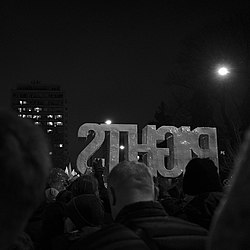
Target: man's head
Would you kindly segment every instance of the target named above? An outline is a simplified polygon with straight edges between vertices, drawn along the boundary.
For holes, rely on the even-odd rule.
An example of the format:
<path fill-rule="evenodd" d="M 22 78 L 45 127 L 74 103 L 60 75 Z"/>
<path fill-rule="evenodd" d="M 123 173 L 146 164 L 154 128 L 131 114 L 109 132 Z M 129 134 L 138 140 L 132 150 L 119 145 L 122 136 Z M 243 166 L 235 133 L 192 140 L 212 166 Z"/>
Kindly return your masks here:
<path fill-rule="evenodd" d="M 155 196 L 153 177 L 151 172 L 149 168 L 143 163 L 132 161 L 125 161 L 118 164 L 113 168 L 108 177 L 108 189 L 109 195 L 112 214 L 113 218 L 115 218 L 121 209 L 125 206 L 136 202 L 145 201 L 149 201 L 154 200 Z"/>
<path fill-rule="evenodd" d="M 47 141 L 41 129 L 35 125 L 30 121 L 20 118 L 14 113 L 7 111 L 0 110 L 0 189 L 0 249 L 5 249 L 9 243 L 13 242 L 17 236 L 19 232 L 23 230 L 29 217 L 41 200 L 45 186 L 46 180 L 51 163 L 50 162 L 48 146 Z"/>

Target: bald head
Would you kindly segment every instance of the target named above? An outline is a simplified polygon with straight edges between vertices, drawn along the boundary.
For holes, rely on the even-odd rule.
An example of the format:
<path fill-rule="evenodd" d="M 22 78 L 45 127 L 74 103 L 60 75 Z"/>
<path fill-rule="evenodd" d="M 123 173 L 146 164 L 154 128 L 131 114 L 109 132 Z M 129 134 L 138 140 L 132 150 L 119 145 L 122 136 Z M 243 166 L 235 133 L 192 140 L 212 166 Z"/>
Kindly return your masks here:
<path fill-rule="evenodd" d="M 143 201 L 147 201 L 154 200 L 154 188 L 153 177 L 151 172 L 149 168 L 143 163 L 133 161 L 129 162 L 130 161 L 124 161 L 115 166 L 110 173 L 108 177 L 108 185 L 109 195 L 112 212 L 114 219 L 116 216 L 123 207 L 132 203 Z"/>

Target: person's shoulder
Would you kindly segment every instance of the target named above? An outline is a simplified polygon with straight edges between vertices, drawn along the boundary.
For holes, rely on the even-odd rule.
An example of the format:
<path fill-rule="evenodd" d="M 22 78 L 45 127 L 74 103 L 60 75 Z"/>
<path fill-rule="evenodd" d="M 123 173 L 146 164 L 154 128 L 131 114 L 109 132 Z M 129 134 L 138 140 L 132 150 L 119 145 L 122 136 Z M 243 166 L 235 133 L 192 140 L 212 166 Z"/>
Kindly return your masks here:
<path fill-rule="evenodd" d="M 198 225 L 182 219 L 176 217 L 170 216 L 155 216 L 151 217 L 133 219 L 129 224 L 133 225 L 133 224 L 139 227 L 142 227 L 155 229 L 154 231 L 158 229 L 168 229 L 178 230 L 181 232 L 180 233 L 185 231 L 183 230 L 187 230 L 187 232 L 191 232 L 203 235 L 207 235 L 207 230 L 203 228 Z M 166 234 L 168 231 L 163 230 Z"/>
<path fill-rule="evenodd" d="M 118 249 L 123 250 L 128 249 L 132 250 L 133 249 L 149 249 L 145 243 L 131 230 L 125 226 L 118 223 L 113 223 L 104 227 L 86 238 L 78 240 L 69 250 L 75 250 L 84 248 L 85 249 L 92 249 L 99 250 L 97 249 L 107 250 Z"/>
<path fill-rule="evenodd" d="M 178 250 L 185 249 L 205 249 L 207 238 L 208 231 L 204 228 L 198 225 L 179 218 L 168 216 L 162 217 L 161 216 L 157 217 L 139 218 L 129 222 L 129 226 L 133 230 L 137 230 L 138 228 L 144 231 L 148 238 L 152 239 L 160 249 L 174 249 Z"/>

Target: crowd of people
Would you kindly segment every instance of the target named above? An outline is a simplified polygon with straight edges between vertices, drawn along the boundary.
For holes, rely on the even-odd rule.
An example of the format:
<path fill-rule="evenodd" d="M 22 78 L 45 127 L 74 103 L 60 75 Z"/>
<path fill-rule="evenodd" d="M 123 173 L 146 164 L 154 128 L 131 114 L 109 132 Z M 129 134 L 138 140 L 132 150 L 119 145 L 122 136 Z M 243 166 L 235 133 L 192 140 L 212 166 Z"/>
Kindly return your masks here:
<path fill-rule="evenodd" d="M 250 132 L 235 162 L 232 181 L 227 188 L 222 186 L 218 170 L 213 161 L 207 158 L 194 158 L 186 166 L 184 175 L 174 179 L 165 178 L 161 176 L 153 177 L 149 168 L 143 162 L 124 161 L 115 166 L 109 174 L 106 186 L 103 179 L 103 168 L 101 160 L 93 163 L 93 172 L 70 177 L 62 170 L 51 166 L 48 143 L 41 129 L 29 121 L 17 117 L 15 113 L 2 110 L 0 114 L 1 175 L 0 204 L 0 249 L 7 250 L 30 250 L 123 249 L 213 249 L 250 249 L 249 229 L 250 203 L 247 199 L 250 186 L 248 178 L 250 162 Z"/>

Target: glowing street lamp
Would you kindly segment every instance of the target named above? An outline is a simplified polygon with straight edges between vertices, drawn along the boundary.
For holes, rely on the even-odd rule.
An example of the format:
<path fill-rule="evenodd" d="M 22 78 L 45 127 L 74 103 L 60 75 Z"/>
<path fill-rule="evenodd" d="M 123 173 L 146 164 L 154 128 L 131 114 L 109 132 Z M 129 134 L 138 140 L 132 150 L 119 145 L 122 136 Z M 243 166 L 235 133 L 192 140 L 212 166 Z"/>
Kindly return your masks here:
<path fill-rule="evenodd" d="M 113 122 L 111 120 L 107 120 L 104 122 L 108 125 L 109 125 Z"/>
<path fill-rule="evenodd" d="M 125 146 L 124 145 L 120 145 L 119 149 L 120 148 L 122 150 L 126 149 L 125 148 Z"/>
<path fill-rule="evenodd" d="M 229 73 L 230 75 L 230 72 L 228 68 L 224 66 L 221 67 L 220 66 L 217 70 L 217 73 L 218 75 L 223 77 L 228 75 Z"/>

